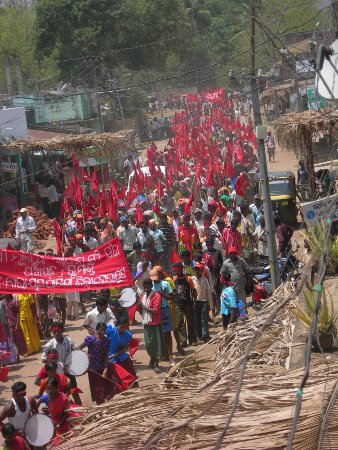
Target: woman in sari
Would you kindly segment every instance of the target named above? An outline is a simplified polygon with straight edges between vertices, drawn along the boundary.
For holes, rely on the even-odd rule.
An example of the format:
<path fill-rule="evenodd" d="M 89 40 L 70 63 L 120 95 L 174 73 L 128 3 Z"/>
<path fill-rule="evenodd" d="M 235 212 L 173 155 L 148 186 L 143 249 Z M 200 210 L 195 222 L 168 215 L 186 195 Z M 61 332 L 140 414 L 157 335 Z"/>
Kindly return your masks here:
<path fill-rule="evenodd" d="M 57 378 L 52 378 L 48 380 L 46 387 L 46 393 L 41 396 L 37 404 L 38 408 L 41 403 L 45 403 L 48 407 L 49 415 L 54 424 L 56 428 L 56 434 L 61 434 L 65 433 L 69 430 L 70 426 L 67 421 L 68 417 L 70 416 L 67 411 L 69 408 L 69 400 L 67 396 L 63 393 L 59 391 L 58 387 L 59 387 Z"/>
<path fill-rule="evenodd" d="M 17 351 L 17 361 L 19 361 L 19 356 L 27 354 L 28 352 L 27 346 L 24 335 L 19 323 L 19 306 L 17 300 L 13 298 L 12 294 L 5 294 L 1 302 L 4 308 L 4 312 L 6 319 L 10 338 L 13 344 L 15 344 Z"/>
<path fill-rule="evenodd" d="M 37 317 L 36 307 L 34 298 L 32 294 L 18 294 L 19 314 L 19 323 L 24 335 L 27 346 L 28 352 L 29 354 L 33 353 L 38 352 L 41 346 L 41 343 L 37 328 L 34 322 L 34 317 Z"/>
<path fill-rule="evenodd" d="M 12 341 L 11 342 L 8 326 L 4 312 L 4 306 L 0 301 L 0 360 L 4 363 L 13 363 L 16 361 L 17 357 L 16 351 Z"/>
<path fill-rule="evenodd" d="M 157 374 L 162 372 L 159 366 L 159 361 L 165 357 L 162 341 L 161 316 L 161 295 L 153 290 L 153 285 L 152 280 L 149 278 L 144 280 L 143 284 L 144 292 L 140 300 L 140 306 L 142 310 L 142 322 L 144 326 L 144 336 L 146 351 L 150 357 L 149 368 L 152 368 Z"/>
<path fill-rule="evenodd" d="M 42 380 L 41 380 L 39 388 L 39 396 L 43 395 L 43 394 L 46 390 L 47 385 L 49 379 L 57 379 L 58 383 L 58 387 L 59 391 L 67 395 L 69 395 L 68 394 L 70 390 L 70 381 L 68 377 L 67 377 L 62 373 L 57 373 L 57 367 L 58 369 L 57 363 L 53 362 L 48 362 L 45 364 L 45 368 L 47 376 L 47 377 Z"/>
<path fill-rule="evenodd" d="M 114 390 L 111 382 L 105 378 L 107 369 L 108 357 L 108 353 L 110 344 L 110 340 L 105 336 L 107 327 L 105 323 L 99 322 L 96 327 L 96 334 L 87 336 L 79 347 L 80 350 L 86 347 L 88 348 L 89 365 L 88 372 L 88 377 L 92 400 L 93 402 L 95 401 L 97 405 L 104 403 L 107 397 L 111 396 L 110 391 Z"/>

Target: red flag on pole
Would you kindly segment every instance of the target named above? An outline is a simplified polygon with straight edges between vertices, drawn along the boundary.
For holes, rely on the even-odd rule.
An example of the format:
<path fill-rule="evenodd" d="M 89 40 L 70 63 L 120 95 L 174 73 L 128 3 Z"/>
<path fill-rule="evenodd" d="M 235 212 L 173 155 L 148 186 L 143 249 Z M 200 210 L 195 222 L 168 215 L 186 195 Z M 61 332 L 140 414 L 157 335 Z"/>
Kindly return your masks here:
<path fill-rule="evenodd" d="M 82 187 L 81 189 L 80 183 L 77 187 L 76 191 L 75 200 L 75 204 L 77 209 L 81 209 L 83 204 L 82 191 Z"/>
<path fill-rule="evenodd" d="M 54 231 L 54 235 L 56 239 L 56 248 L 57 254 L 58 256 L 62 256 L 62 232 L 61 228 L 56 219 L 54 219 L 53 224 Z"/>
<path fill-rule="evenodd" d="M 118 217 L 117 214 L 117 198 L 113 198 L 111 191 L 109 192 L 108 203 L 108 210 L 109 218 L 114 221 L 116 221 Z"/>
<path fill-rule="evenodd" d="M 174 249 L 173 249 L 170 262 L 172 265 L 178 263 L 182 262 L 181 261 L 181 260 L 176 250 Z"/>
<path fill-rule="evenodd" d="M 120 191 L 118 195 L 118 199 L 123 200 L 124 202 L 125 198 L 125 188 L 123 185 L 120 189 Z"/>
<path fill-rule="evenodd" d="M 79 162 L 77 158 L 76 157 L 75 152 L 72 152 L 72 156 L 71 154 L 72 160 L 72 164 L 73 168 L 78 168 L 79 166 Z"/>
<path fill-rule="evenodd" d="M 68 201 L 66 196 L 65 195 L 61 203 L 60 212 L 60 216 L 62 219 L 66 218 L 69 214 L 71 210 L 71 208 Z"/>
<path fill-rule="evenodd" d="M 158 198 L 162 198 L 164 195 L 163 189 L 161 181 L 161 179 L 159 179 L 157 185 L 157 192 Z"/>
<path fill-rule="evenodd" d="M 156 215 L 160 215 L 160 210 L 158 200 L 156 199 L 154 206 L 153 211 Z"/>
<path fill-rule="evenodd" d="M 90 181 L 90 178 L 87 172 L 84 168 L 82 168 L 81 173 L 81 174 L 83 181 L 88 182 L 86 181 Z"/>
<path fill-rule="evenodd" d="M 143 217 L 141 208 L 140 207 L 138 202 L 137 201 L 136 210 L 136 223 L 138 224 L 142 221 Z"/>
<path fill-rule="evenodd" d="M 100 192 L 99 197 L 100 195 L 99 212 L 99 216 L 102 218 L 106 216 L 107 212 L 107 206 L 105 192 L 103 191 L 104 192 Z"/>
<path fill-rule="evenodd" d="M 91 188 L 93 192 L 98 192 L 99 190 L 99 182 L 96 170 L 94 167 L 92 178 Z"/>

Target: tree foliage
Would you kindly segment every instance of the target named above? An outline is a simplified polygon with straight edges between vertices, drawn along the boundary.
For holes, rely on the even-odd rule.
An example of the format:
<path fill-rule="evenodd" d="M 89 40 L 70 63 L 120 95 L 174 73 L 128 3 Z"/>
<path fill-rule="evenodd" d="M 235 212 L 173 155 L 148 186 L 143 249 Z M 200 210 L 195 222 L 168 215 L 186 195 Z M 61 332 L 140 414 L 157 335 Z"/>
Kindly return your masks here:
<path fill-rule="evenodd" d="M 250 48 L 250 2 L 246 0 L 162 0 L 158 3 L 153 0 L 35 0 L 33 8 L 28 0 L 6 0 L 5 6 L 0 9 L 0 62 L 2 66 L 5 59 L 20 59 L 27 88 L 41 87 L 41 83 L 34 83 L 36 79 L 46 79 L 46 86 L 52 87 L 59 75 L 62 80 L 93 87 L 94 69 L 104 89 L 104 76 L 108 80 L 112 74 L 119 79 L 118 72 L 131 73 L 129 83 L 135 83 L 164 78 L 166 82 L 150 83 L 151 89 L 167 89 L 173 87 L 195 86 L 204 87 L 215 85 L 215 74 L 219 84 L 227 84 L 229 68 L 240 74 L 243 67 L 249 68 Z M 295 32 L 314 29 L 317 22 L 327 18 L 327 11 L 316 17 L 318 1 L 290 0 L 254 0 L 257 15 L 256 32 L 256 67 L 267 71 L 278 57 L 278 48 L 283 47 L 283 36 L 290 30 Z M 193 70 L 226 58 L 225 63 L 203 70 Z M 177 79 L 170 79 L 174 74 L 192 72 Z M 5 87 L 3 70 L 0 74 L 0 84 Z"/>
<path fill-rule="evenodd" d="M 6 60 L 10 64 L 14 90 L 15 93 L 17 90 L 15 70 L 15 61 L 17 58 L 20 62 L 25 88 L 30 89 L 36 86 L 34 80 L 51 76 L 53 73 L 57 75 L 57 68 L 53 64 L 53 56 L 49 55 L 39 60 L 35 58 L 36 35 L 35 30 L 35 15 L 33 10 L 27 7 L 25 1 L 21 0 L 11 0 L 9 3 L 5 2 L 4 6 L 0 9 L 0 65 L 3 69 Z M 0 71 L 0 86 L 2 91 L 6 92 L 6 86 L 5 71 Z"/>

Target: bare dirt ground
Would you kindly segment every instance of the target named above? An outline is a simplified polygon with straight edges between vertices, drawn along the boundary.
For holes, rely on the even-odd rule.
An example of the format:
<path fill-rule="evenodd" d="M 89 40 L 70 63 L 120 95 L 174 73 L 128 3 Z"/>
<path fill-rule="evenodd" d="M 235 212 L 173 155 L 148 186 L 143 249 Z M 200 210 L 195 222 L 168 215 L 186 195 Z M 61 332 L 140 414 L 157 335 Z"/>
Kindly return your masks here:
<path fill-rule="evenodd" d="M 0 384 L 0 406 L 3 406 L 11 397 L 11 393 L 10 388 L 13 383 L 20 380 L 26 382 L 28 395 L 32 395 L 36 394 L 38 390 L 34 383 L 35 377 L 42 366 L 40 354 L 36 354 L 27 358 L 23 358 L 19 364 L 11 366 L 8 381 Z M 147 368 L 149 360 L 148 356 L 144 348 L 142 326 L 140 325 L 135 327 L 131 327 L 134 337 L 141 340 L 141 344 L 138 350 L 134 356 L 134 364 L 139 377 L 141 386 L 146 386 L 150 384 L 157 383 L 165 376 L 165 371 L 169 368 L 169 363 L 164 362 L 160 364 L 164 370 L 163 374 L 155 375 L 153 371 Z M 269 163 L 269 170 L 291 170 L 295 172 L 298 165 L 298 160 L 290 153 L 278 150 L 276 154 L 276 163 Z M 66 321 L 66 335 L 70 336 L 75 342 L 79 346 L 88 332 L 82 328 L 83 315 L 80 319 L 74 322 Z M 91 401 L 90 396 L 87 375 L 78 377 L 78 385 L 83 391 L 82 398 L 84 405 L 91 405 Z M 54 238 L 50 238 L 45 244 L 44 248 L 55 247 L 55 243 Z M 211 336 L 221 329 L 221 325 L 211 328 Z M 294 240 L 301 242 L 303 239 L 301 235 L 296 235 Z M 157 143 L 158 147 L 164 147 L 164 140 Z M 193 346 L 186 349 L 188 354 L 193 352 Z M 139 323 L 140 321 L 140 316 L 136 316 Z M 88 303 L 87 310 L 91 307 Z M 178 362 L 182 357 L 176 359 Z M 176 350 L 176 344 L 173 349 Z"/>
<path fill-rule="evenodd" d="M 11 397 L 11 392 L 10 388 L 15 381 L 24 381 L 27 385 L 27 391 L 28 395 L 36 395 L 39 389 L 33 384 L 37 373 L 42 368 L 41 357 L 40 353 L 22 359 L 18 364 L 10 366 L 8 381 L 0 384 L 0 407 L 4 406 Z M 146 386 L 150 384 L 159 383 L 164 377 L 170 366 L 168 362 L 161 362 L 160 366 L 163 370 L 162 374 L 156 375 L 153 370 L 148 369 L 149 358 L 144 347 L 143 334 L 143 328 L 141 324 L 137 326 L 132 326 L 131 329 L 133 336 L 141 341 L 139 348 L 135 355 L 133 360 L 135 368 L 139 378 L 140 386 Z M 73 339 L 77 345 L 81 344 L 87 335 L 87 330 L 82 328 L 83 315 L 81 315 L 79 320 L 72 322 L 66 320 L 66 330 L 65 334 Z M 81 396 L 84 405 L 88 406 L 92 405 L 87 375 L 84 375 L 77 378 L 78 382 L 78 386 L 83 392 Z M 210 332 L 211 336 L 221 330 L 221 325 L 210 328 Z M 195 347 L 190 347 L 186 348 L 186 355 L 193 353 Z M 174 356 L 176 362 L 180 361 L 183 357 Z M 140 324 L 141 319 L 137 312 L 136 319 Z M 176 346 L 174 342 L 174 351 L 176 351 Z M 86 310 L 90 309 L 89 303 Z"/>

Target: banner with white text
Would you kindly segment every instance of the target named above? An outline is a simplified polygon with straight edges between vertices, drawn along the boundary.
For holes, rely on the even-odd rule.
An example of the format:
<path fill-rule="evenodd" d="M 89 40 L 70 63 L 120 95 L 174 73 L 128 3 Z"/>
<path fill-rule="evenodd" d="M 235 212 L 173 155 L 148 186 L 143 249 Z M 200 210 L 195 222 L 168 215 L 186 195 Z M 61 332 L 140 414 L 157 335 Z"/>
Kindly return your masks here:
<path fill-rule="evenodd" d="M 21 293 L 33 293 L 48 294 L 66 292 L 96 290 L 112 287 L 121 287 L 132 286 L 134 283 L 123 249 L 117 237 L 110 241 L 92 250 L 76 256 L 64 258 L 43 256 L 20 251 L 0 250 L 0 292 L 16 294 Z"/>

